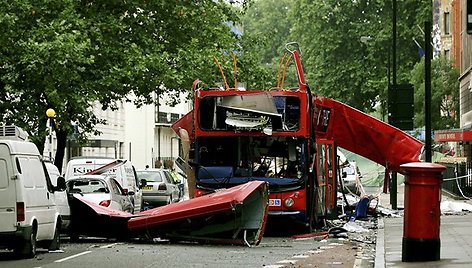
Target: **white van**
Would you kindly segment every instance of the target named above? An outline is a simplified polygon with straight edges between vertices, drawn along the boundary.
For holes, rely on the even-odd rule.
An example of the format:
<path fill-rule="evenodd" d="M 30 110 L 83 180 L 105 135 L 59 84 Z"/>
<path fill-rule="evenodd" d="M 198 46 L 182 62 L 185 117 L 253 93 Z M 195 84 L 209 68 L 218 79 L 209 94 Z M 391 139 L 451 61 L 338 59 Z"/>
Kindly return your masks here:
<path fill-rule="evenodd" d="M 67 164 L 65 174 L 66 181 L 72 177 L 85 174 L 94 171 L 100 171 L 94 174 L 112 174 L 116 176 L 116 180 L 120 183 L 125 192 L 129 193 L 134 192 L 130 196 L 132 203 L 133 203 L 135 212 L 142 211 L 144 207 L 143 203 L 141 187 L 137 177 L 135 169 L 131 162 L 124 160 L 105 157 L 87 157 L 82 156 L 71 158 Z"/>
<path fill-rule="evenodd" d="M 55 250 L 59 249 L 60 243 L 60 233 L 61 220 L 54 201 L 54 189 L 46 173 L 46 169 L 42 161 L 37 147 L 32 142 L 12 140 L 0 140 L 0 248 L 12 250 L 23 257 L 35 257 L 37 246 Z"/>
<path fill-rule="evenodd" d="M 68 230 L 70 223 L 70 217 L 71 217 L 69 204 L 66 190 L 61 188 L 61 183 L 65 186 L 65 180 L 61 175 L 58 168 L 50 161 L 44 161 L 45 166 L 53 187 L 56 191 L 54 192 L 54 196 L 57 210 L 61 216 L 61 231 L 65 231 Z"/>

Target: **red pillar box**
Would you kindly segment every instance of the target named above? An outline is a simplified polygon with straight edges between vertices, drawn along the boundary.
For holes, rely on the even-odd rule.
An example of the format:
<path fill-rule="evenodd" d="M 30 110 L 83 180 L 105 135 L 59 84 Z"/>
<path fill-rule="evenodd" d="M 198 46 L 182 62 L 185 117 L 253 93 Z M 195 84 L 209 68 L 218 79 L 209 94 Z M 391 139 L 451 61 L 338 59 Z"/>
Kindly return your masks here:
<path fill-rule="evenodd" d="M 400 170 L 405 176 L 404 209 L 404 219 L 402 249 L 402 262 L 410 262 L 436 261 L 440 259 L 440 209 L 441 193 L 442 173 L 447 168 L 442 165 L 431 163 L 419 162 L 404 164 L 400 166 Z"/>

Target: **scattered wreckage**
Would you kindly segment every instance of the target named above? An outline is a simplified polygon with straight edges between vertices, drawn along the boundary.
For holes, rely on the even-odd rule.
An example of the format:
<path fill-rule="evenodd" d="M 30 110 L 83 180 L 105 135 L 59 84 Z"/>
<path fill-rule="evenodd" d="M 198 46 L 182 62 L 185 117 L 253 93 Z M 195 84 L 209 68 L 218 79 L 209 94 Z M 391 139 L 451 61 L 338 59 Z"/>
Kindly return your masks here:
<path fill-rule="evenodd" d="M 224 244 L 257 245 L 261 240 L 265 229 L 268 207 L 268 191 L 266 182 L 253 181 L 208 195 L 183 201 L 133 214 L 97 205 L 76 195 L 70 200 L 71 212 L 72 216 L 70 230 L 72 236 L 84 235 L 125 239 L 134 238 L 145 238 L 149 239 L 160 238 L 178 241 L 192 241 Z"/>
<path fill-rule="evenodd" d="M 358 154 L 384 166 L 389 170 L 396 171 L 402 163 L 419 162 L 423 144 L 405 132 L 340 102 L 313 94 L 306 83 L 299 56 L 298 45 L 294 43 L 287 45 L 288 56 L 282 59 L 276 88 L 269 90 L 240 90 L 235 77 L 235 88 L 228 88 L 222 67 L 218 66 L 223 76 L 224 88 L 201 89 L 198 80 L 194 82 L 195 101 L 193 110 L 173 124 L 172 128 L 182 140 L 183 158 L 176 162 L 186 171 L 190 200 L 180 202 L 134 214 L 121 213 L 94 205 L 77 198 L 71 208 L 80 223 L 73 226 L 77 233 L 82 233 L 115 236 L 124 234 L 131 236 L 160 237 L 173 240 L 183 240 L 252 245 L 257 245 L 262 238 L 268 217 L 284 217 L 302 221 L 310 232 L 324 225 L 327 219 L 334 219 L 338 217 L 337 191 L 340 172 L 336 157 L 337 145 Z M 284 76 L 290 59 L 294 59 L 298 84 L 296 88 L 284 88 Z M 108 226 L 105 231 L 97 226 Z M 361 201 L 359 210 L 367 201 Z M 297 49 L 289 49 L 293 44 Z M 89 217 L 85 221 L 80 217 Z"/>

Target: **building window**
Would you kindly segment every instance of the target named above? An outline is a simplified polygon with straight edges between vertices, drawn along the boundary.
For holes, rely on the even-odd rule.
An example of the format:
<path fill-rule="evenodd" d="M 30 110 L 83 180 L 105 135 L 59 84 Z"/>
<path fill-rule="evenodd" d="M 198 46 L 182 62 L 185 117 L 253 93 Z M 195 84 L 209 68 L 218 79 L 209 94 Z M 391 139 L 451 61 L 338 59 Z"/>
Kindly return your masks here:
<path fill-rule="evenodd" d="M 449 12 L 445 12 L 444 15 L 444 35 L 449 35 L 450 33 L 450 14 Z"/>
<path fill-rule="evenodd" d="M 450 59 L 450 50 L 444 50 L 444 56 L 446 59 Z"/>
<path fill-rule="evenodd" d="M 159 105 L 158 103 L 155 107 L 154 112 L 154 123 L 159 123 L 160 112 L 159 111 Z"/>
<path fill-rule="evenodd" d="M 155 123 L 168 124 L 170 124 L 176 122 L 180 117 L 180 115 L 176 113 L 161 112 L 157 112 L 156 115 L 156 119 Z"/>

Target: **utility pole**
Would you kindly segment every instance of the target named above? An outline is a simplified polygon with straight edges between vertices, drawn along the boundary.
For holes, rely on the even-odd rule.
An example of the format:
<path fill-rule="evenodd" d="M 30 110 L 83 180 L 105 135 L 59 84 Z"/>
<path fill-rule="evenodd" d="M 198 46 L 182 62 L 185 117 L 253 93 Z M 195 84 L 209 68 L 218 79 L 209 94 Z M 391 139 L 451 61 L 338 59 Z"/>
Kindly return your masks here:
<path fill-rule="evenodd" d="M 397 4 L 396 0 L 392 0 L 392 82 L 391 89 L 394 94 L 390 94 L 390 96 L 396 96 L 397 81 L 396 80 L 396 46 L 397 26 L 396 28 L 397 20 Z M 393 210 L 397 210 L 397 172 L 393 171 L 391 175 L 390 192 L 390 203 Z"/>
<path fill-rule="evenodd" d="M 432 125 L 431 118 L 431 59 L 432 55 L 431 40 L 431 22 L 425 20 L 424 24 L 425 40 L 425 98 L 425 162 L 432 162 L 432 154 L 431 150 L 432 146 L 431 129 L 431 123 Z"/>

